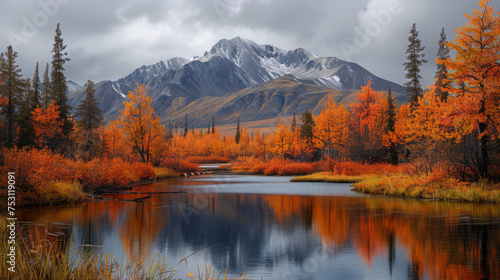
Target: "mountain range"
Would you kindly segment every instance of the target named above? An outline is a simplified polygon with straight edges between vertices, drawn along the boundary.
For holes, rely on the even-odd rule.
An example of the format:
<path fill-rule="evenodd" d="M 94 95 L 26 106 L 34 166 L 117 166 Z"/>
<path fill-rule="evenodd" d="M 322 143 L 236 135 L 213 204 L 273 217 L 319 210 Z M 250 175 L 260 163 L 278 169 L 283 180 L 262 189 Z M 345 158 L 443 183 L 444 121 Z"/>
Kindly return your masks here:
<path fill-rule="evenodd" d="M 344 61 L 334 57 L 320 57 L 305 49 L 286 50 L 270 45 L 260 45 L 248 39 L 237 37 L 230 40 L 222 39 L 202 56 L 188 59 L 178 57 L 147 66 L 143 66 L 117 81 L 103 81 L 96 84 L 95 95 L 107 120 L 116 119 L 129 91 L 133 91 L 137 83 L 145 84 L 153 101 L 152 105 L 160 117 L 162 122 L 183 123 L 187 113 L 192 127 L 204 127 L 215 117 L 217 125 L 234 123 L 239 119 L 246 122 L 289 116 L 307 110 L 318 114 L 328 95 L 332 95 L 336 101 L 349 105 L 361 87 L 371 80 L 372 88 L 378 91 L 387 91 L 390 86 L 398 104 L 406 103 L 405 90 L 402 86 L 380 78 L 355 63 Z M 71 89 L 68 100 L 74 109 L 84 96 L 84 88 L 73 83 L 67 87 Z"/>

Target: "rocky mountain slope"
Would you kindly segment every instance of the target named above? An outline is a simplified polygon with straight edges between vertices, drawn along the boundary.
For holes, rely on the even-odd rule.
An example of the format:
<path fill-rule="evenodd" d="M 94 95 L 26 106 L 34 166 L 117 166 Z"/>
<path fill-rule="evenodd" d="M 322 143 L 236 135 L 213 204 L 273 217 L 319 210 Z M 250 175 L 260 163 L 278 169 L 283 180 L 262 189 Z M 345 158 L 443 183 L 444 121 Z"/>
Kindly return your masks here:
<path fill-rule="evenodd" d="M 357 64 L 344 61 L 334 57 L 319 57 L 306 49 L 286 50 L 270 45 L 261 45 L 246 39 L 237 37 L 230 40 L 222 39 L 202 56 L 189 59 L 175 58 L 152 65 L 140 67 L 125 77 L 114 82 L 104 81 L 97 84 L 95 94 L 108 120 L 117 117 L 128 92 L 133 89 L 137 83 L 145 84 L 153 101 L 153 106 L 163 121 L 183 121 L 185 114 L 189 115 L 195 126 L 203 126 L 213 114 L 219 123 L 230 123 L 241 117 L 248 121 L 270 118 L 295 112 L 299 114 L 306 110 L 318 112 L 326 95 L 333 94 L 341 102 L 370 81 L 374 89 L 385 92 L 390 86 L 395 93 L 404 93 L 404 87 L 378 77 Z M 83 97 L 85 89 L 79 89 L 69 95 L 70 104 L 75 108 Z M 405 96 L 398 96 L 400 102 L 406 102 Z"/>

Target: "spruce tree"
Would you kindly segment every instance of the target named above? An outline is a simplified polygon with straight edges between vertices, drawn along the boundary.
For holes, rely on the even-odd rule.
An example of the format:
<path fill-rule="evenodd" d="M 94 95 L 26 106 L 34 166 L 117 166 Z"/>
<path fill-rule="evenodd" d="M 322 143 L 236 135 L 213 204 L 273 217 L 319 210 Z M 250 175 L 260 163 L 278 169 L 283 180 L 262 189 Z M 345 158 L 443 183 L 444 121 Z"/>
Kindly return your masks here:
<path fill-rule="evenodd" d="M 312 144 L 313 136 L 314 122 L 312 114 L 308 111 L 305 111 L 302 115 L 301 119 L 302 123 L 300 127 L 300 137 L 305 140 L 307 144 Z"/>
<path fill-rule="evenodd" d="M 2 140 L 5 141 L 7 147 L 13 147 L 16 136 L 16 125 L 15 123 L 19 105 L 23 97 L 23 94 L 26 89 L 26 82 L 22 77 L 21 70 L 16 63 L 16 59 L 19 54 L 13 50 L 12 46 L 9 46 L 6 53 L 0 55 L 0 75 L 2 78 L 2 83 L 0 86 L 0 96 L 7 98 L 9 101 L 1 111 L 2 115 L 2 121 L 5 122 L 5 133 L 2 133 Z"/>
<path fill-rule="evenodd" d="M 46 66 L 45 71 L 43 75 L 43 89 L 41 97 L 41 104 L 44 109 L 47 109 L 52 101 L 51 92 L 50 87 L 51 89 L 51 83 L 49 73 L 49 65 L 47 62 Z"/>
<path fill-rule="evenodd" d="M 437 69 L 435 77 L 436 78 L 435 87 L 435 92 L 436 96 L 440 96 L 442 101 L 446 101 L 448 97 L 448 93 L 447 89 L 449 86 L 446 80 L 446 77 L 448 70 L 444 63 L 437 63 Z M 443 27 L 440 35 L 439 46 L 438 51 L 436 57 L 440 60 L 446 60 L 450 58 L 450 48 L 446 45 L 447 39 L 444 28 Z"/>
<path fill-rule="evenodd" d="M 211 133 L 214 134 L 215 132 L 215 118 L 213 115 L 212 124 L 212 128 Z"/>
<path fill-rule="evenodd" d="M 292 130 L 293 131 L 295 132 L 297 128 L 296 117 L 296 112 L 294 112 L 293 118 L 291 126 Z"/>
<path fill-rule="evenodd" d="M 390 87 L 389 88 L 387 99 L 388 108 L 387 109 L 388 113 L 385 131 L 386 133 L 395 131 L 395 116 L 396 116 L 394 99 L 392 96 L 392 91 Z M 393 164 L 397 164 L 398 162 L 398 155 L 395 143 L 391 143 L 388 149 L 389 163 Z"/>
<path fill-rule="evenodd" d="M 99 140 L 98 133 L 99 129 L 103 124 L 103 115 L 98 102 L 94 95 L 95 91 L 94 88 L 95 84 L 89 80 L 86 84 L 85 96 L 84 98 L 76 109 L 76 114 L 74 115 L 78 118 L 77 125 L 83 134 L 84 141 L 83 146 L 84 156 L 84 160 L 90 160 L 94 157 L 95 153 L 95 148 L 98 146 L 96 142 Z"/>
<path fill-rule="evenodd" d="M 32 112 L 36 107 L 41 107 L 40 85 L 39 68 L 39 64 L 37 61 L 34 74 L 32 81 L 32 92 L 30 108 Z"/>
<path fill-rule="evenodd" d="M 18 126 L 18 139 L 17 143 L 18 147 L 35 147 L 36 143 L 35 131 L 32 118 L 32 112 L 36 106 L 34 106 L 34 96 L 35 94 L 34 89 L 29 87 L 32 82 L 28 79 L 26 82 L 26 88 L 24 92 L 20 97 L 19 102 L 18 113 L 16 117 L 16 122 Z"/>
<path fill-rule="evenodd" d="M 70 113 L 71 107 L 67 103 L 67 91 L 66 78 L 64 74 L 64 64 L 71 60 L 66 57 L 68 53 L 65 50 L 67 46 L 63 44 L 63 40 L 61 36 L 62 32 L 61 33 L 59 22 L 56 28 L 53 47 L 52 52 L 53 52 L 53 56 L 51 74 L 51 90 L 52 98 L 55 102 L 56 105 L 60 106 L 60 119 L 64 121 L 62 131 L 64 135 L 68 135 L 72 128 L 72 124 L 70 120 Z"/>
<path fill-rule="evenodd" d="M 188 116 L 186 113 L 185 120 L 184 135 L 185 138 L 188 134 L 188 129 L 189 131 L 188 124 Z"/>
<path fill-rule="evenodd" d="M 239 116 L 237 120 L 237 125 L 235 139 L 236 144 L 239 144 L 241 138 L 240 123 Z"/>
<path fill-rule="evenodd" d="M 418 32 L 416 29 L 416 25 L 414 22 L 412 29 L 411 28 L 409 39 L 408 37 L 409 43 L 406 51 L 407 57 L 407 61 L 403 65 L 405 69 L 406 73 L 405 78 L 409 80 L 404 84 L 406 88 L 406 94 L 410 100 L 411 107 L 414 108 L 418 100 L 418 98 L 422 96 L 423 92 L 420 81 L 422 77 L 420 75 L 420 68 L 423 64 L 428 62 L 424 59 L 425 55 L 422 53 L 425 47 L 421 46 L 421 41 L 418 37 Z"/>

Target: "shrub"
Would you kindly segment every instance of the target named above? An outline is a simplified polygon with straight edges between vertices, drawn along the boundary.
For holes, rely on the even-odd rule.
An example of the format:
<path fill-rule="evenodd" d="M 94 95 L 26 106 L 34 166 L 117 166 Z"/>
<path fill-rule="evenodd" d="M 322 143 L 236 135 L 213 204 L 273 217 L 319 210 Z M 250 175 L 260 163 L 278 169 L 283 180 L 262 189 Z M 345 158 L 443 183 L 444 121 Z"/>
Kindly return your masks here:
<path fill-rule="evenodd" d="M 174 178 L 179 177 L 179 174 L 177 172 L 170 168 L 166 167 L 161 168 L 157 167 L 158 168 L 154 168 L 154 170 L 156 178 L 157 179 Z"/>
<path fill-rule="evenodd" d="M 185 160 L 180 160 L 169 158 L 171 159 L 167 159 L 162 163 L 161 167 L 167 167 L 172 169 L 180 173 L 189 172 L 198 172 L 199 168 L 198 164 L 196 164 L 189 162 Z"/>
<path fill-rule="evenodd" d="M 151 165 L 141 162 L 135 162 L 131 164 L 132 172 L 135 174 L 137 178 L 141 180 L 146 179 L 151 179 L 156 177 L 155 171 Z"/>
<path fill-rule="evenodd" d="M 291 163 L 281 166 L 278 172 L 279 175 L 303 175 L 310 174 L 314 172 L 314 168 L 312 164 L 308 163 Z"/>

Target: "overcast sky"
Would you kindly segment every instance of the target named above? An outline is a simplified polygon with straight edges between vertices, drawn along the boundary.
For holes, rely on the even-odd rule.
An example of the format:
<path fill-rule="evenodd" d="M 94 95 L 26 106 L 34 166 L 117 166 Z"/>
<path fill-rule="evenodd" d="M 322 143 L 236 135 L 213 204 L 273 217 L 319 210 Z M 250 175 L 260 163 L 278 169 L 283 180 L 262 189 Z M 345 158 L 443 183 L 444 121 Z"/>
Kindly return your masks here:
<path fill-rule="evenodd" d="M 405 60 L 405 52 L 412 23 L 416 23 L 429 62 L 422 68 L 423 86 L 430 84 L 435 71 L 435 57 L 440 31 L 444 26 L 449 39 L 453 40 L 455 33 L 453 29 L 466 24 L 465 13 L 471 13 L 478 4 L 473 0 L 283 0 L 57 0 L 2 0 L 0 22 L 0 51 L 5 51 L 8 45 L 14 45 L 19 54 L 18 62 L 26 77 L 32 77 L 36 61 L 43 65 L 50 62 L 55 26 L 60 23 L 70 62 L 66 66 L 66 77 L 83 85 L 89 78 L 95 82 L 103 80 L 117 80 L 143 65 L 147 65 L 178 56 L 188 58 L 200 56 L 220 39 L 240 36 L 262 44 L 271 44 L 284 49 L 305 48 L 321 56 L 333 56 L 358 63 L 378 76 L 401 84 L 405 82 L 402 64 Z M 496 0 L 493 5 L 496 13 L 500 10 Z"/>

